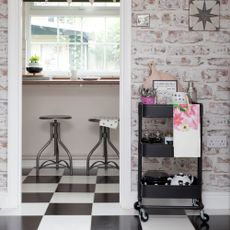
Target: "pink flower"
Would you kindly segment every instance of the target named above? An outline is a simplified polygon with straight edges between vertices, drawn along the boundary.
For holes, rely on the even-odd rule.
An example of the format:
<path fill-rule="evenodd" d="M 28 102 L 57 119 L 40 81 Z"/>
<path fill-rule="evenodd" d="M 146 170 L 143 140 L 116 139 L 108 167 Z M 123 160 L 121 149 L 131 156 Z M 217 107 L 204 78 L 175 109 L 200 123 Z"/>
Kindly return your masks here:
<path fill-rule="evenodd" d="M 192 105 L 191 107 L 190 105 L 186 111 L 186 113 L 189 117 L 192 116 L 197 116 L 198 114 L 198 108 L 199 107 L 195 106 Z"/>
<path fill-rule="evenodd" d="M 183 119 L 182 112 L 177 109 L 179 108 L 175 108 L 174 113 L 173 121 L 174 123 L 174 127 L 179 128 L 177 127 L 181 125 L 184 118 Z"/>
<path fill-rule="evenodd" d="M 199 120 L 197 119 L 196 119 L 195 115 L 194 117 L 191 117 L 187 119 L 189 126 L 194 129 L 197 129 L 199 124 Z"/>
<path fill-rule="evenodd" d="M 194 129 L 197 129 L 200 123 L 199 108 L 200 107 L 196 106 L 193 105 L 188 107 L 190 108 L 186 111 L 187 119 L 189 126 Z"/>

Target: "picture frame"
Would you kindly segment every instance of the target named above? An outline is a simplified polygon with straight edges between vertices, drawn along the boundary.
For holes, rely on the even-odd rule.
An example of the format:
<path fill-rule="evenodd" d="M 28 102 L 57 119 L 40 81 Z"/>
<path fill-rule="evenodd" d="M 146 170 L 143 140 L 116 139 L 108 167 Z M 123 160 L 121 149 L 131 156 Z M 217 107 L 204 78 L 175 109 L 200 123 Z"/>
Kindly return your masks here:
<path fill-rule="evenodd" d="M 178 87 L 177 80 L 153 80 L 152 86 L 153 84 L 153 89 L 156 89 L 157 95 L 157 104 L 172 104 L 173 102 L 173 95 L 176 91 L 177 93 Z"/>
<path fill-rule="evenodd" d="M 136 16 L 136 25 L 139 27 L 149 27 L 150 25 L 150 14 L 140 14 Z"/>

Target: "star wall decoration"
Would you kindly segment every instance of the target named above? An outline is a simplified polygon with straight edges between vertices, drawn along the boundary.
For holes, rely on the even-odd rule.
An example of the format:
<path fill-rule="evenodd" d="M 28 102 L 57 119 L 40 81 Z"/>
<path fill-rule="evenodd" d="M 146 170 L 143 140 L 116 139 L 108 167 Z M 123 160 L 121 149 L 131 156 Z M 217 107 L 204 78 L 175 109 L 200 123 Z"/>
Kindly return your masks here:
<path fill-rule="evenodd" d="M 189 3 L 189 30 L 194 31 L 218 31 L 220 28 L 220 1 L 218 0 L 190 0 Z"/>

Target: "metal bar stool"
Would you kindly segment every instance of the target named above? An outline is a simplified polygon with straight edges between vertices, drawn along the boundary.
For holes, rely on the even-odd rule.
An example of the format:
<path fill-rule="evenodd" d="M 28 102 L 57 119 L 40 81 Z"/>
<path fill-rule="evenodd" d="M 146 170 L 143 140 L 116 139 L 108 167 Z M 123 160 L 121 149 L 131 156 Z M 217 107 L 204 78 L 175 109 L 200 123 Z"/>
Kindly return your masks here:
<path fill-rule="evenodd" d="M 87 174 L 89 174 L 89 170 L 95 167 L 101 166 L 102 165 L 106 167 L 104 168 L 113 167 L 119 169 L 119 167 L 117 163 L 113 161 L 109 161 L 108 158 L 108 144 L 114 151 L 118 157 L 119 159 L 119 152 L 116 147 L 115 147 L 111 141 L 110 136 L 110 129 L 109 127 L 99 126 L 99 139 L 97 143 L 92 149 L 89 153 L 87 157 L 87 165 L 86 163 Z M 95 151 L 103 142 L 103 152 L 104 160 L 105 161 L 101 160 L 94 162 L 90 167 L 90 159 L 93 154 Z M 101 119 L 97 118 L 92 118 L 87 121 L 99 123 Z"/>
<path fill-rule="evenodd" d="M 57 120 L 70 119 L 73 117 L 66 115 L 46 115 L 48 116 L 43 116 L 39 117 L 39 119 L 46 120 L 53 120 L 50 124 L 50 138 L 46 144 L 41 148 L 37 155 L 36 162 L 36 174 L 39 175 L 39 169 L 47 167 L 53 165 L 55 165 L 56 169 L 58 169 L 61 167 L 65 167 L 69 168 L 71 176 L 72 174 L 73 176 L 73 170 L 72 157 L 68 149 L 63 143 L 61 139 L 60 132 L 60 122 Z M 52 140 L 54 140 L 54 152 L 55 160 L 48 160 L 44 161 L 41 165 L 39 163 L 41 156 L 45 149 L 51 144 Z M 59 145 L 62 147 L 67 154 L 69 160 L 69 164 L 66 160 L 60 160 L 59 155 Z"/>

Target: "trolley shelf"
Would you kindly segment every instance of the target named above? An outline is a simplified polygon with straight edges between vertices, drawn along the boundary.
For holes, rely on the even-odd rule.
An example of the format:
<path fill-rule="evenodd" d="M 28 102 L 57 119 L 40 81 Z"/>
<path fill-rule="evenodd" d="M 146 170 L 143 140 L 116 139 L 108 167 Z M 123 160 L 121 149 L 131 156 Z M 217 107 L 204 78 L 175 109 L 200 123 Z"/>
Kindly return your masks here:
<path fill-rule="evenodd" d="M 142 154 L 144 157 L 174 157 L 174 150 L 173 145 L 168 145 L 159 143 L 150 144 L 152 143 L 146 143 L 142 142 L 141 144 L 141 148 Z"/>
<path fill-rule="evenodd" d="M 142 107 L 143 117 L 150 118 L 172 118 L 173 116 L 173 105 L 144 105 L 141 103 L 138 105 Z"/>
<path fill-rule="evenodd" d="M 183 199 L 192 198 L 196 198 L 200 197 L 201 193 L 201 185 L 182 186 L 158 185 L 143 185 L 142 183 L 142 194 L 144 198 L 185 198 Z"/>

